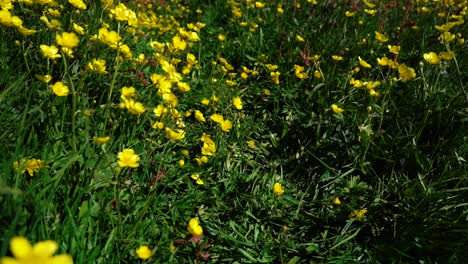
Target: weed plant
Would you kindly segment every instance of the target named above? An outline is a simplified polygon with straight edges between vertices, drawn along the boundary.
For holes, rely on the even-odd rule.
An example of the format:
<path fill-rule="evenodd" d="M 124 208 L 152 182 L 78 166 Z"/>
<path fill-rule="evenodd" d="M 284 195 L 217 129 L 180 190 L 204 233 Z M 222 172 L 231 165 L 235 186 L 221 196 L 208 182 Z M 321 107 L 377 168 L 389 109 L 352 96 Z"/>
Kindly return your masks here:
<path fill-rule="evenodd" d="M 0 226 L 0 263 L 226 263 L 463 263 L 467 257 L 468 201 L 466 125 L 467 117 L 468 50 L 466 45 L 468 0 L 369 1 L 304 0 L 284 1 L 229 0 L 225 1 L 155 0 L 122 1 L 42 0 L 0 0 Z"/>

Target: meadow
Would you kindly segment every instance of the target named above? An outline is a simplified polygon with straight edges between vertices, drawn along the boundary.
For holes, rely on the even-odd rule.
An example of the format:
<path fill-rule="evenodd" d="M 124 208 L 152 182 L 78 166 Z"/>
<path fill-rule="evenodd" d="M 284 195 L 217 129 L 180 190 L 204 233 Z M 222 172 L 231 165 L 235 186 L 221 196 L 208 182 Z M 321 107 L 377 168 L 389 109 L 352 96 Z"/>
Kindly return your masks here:
<path fill-rule="evenodd" d="M 225 0 L 137 0 L 133 1 L 41 0 L 0 0 L 0 263 L 342 263 L 463 263 L 468 256 L 468 183 L 466 129 L 468 117 L 468 50 L 466 45 L 468 4 L 467 0 L 341 0 Z"/>

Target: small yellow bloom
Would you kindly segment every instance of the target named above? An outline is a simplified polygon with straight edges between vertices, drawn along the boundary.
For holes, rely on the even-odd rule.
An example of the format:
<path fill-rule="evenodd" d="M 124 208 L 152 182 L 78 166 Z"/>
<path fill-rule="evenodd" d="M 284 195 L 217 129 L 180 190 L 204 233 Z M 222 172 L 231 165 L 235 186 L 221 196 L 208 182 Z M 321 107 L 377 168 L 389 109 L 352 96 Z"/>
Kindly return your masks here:
<path fill-rule="evenodd" d="M 218 40 L 222 42 L 226 40 L 226 39 L 225 35 L 221 34 L 218 35 Z"/>
<path fill-rule="evenodd" d="M 202 112 L 198 110 L 195 110 L 194 113 L 195 119 L 196 119 L 201 122 L 205 122 L 206 121 Z"/>
<path fill-rule="evenodd" d="M 139 102 L 137 102 L 132 99 L 126 99 L 124 100 L 125 106 L 125 108 L 132 114 L 138 115 L 143 114 L 146 110 L 143 104 Z"/>
<path fill-rule="evenodd" d="M 22 237 L 13 237 L 10 242 L 10 249 L 14 257 L 4 257 L 0 258 L 0 263 L 10 264 L 21 263 L 48 263 L 69 264 L 73 264 L 73 260 L 71 256 L 66 254 L 62 254 L 53 256 L 58 249 L 58 245 L 55 241 L 49 240 L 37 242 L 33 247 L 30 243 L 26 238 Z"/>
<path fill-rule="evenodd" d="M 194 236 L 202 236 L 203 234 L 203 230 L 197 218 L 192 218 L 189 222 L 187 229 L 191 235 L 192 234 Z"/>
<path fill-rule="evenodd" d="M 163 122 L 156 121 L 158 122 L 153 122 L 155 123 L 151 126 L 154 128 L 160 130 L 162 130 L 164 127 L 165 126 Z"/>
<path fill-rule="evenodd" d="M 79 39 L 75 33 L 71 32 L 72 33 L 66 32 L 61 32 L 63 33 L 58 33 L 56 36 L 56 40 L 57 44 L 63 47 L 71 49 L 77 46 L 78 45 L 80 40 Z"/>
<path fill-rule="evenodd" d="M 204 105 L 209 105 L 210 104 L 210 100 L 206 98 L 202 99 L 201 103 Z"/>
<path fill-rule="evenodd" d="M 365 68 L 369 68 L 373 67 L 359 56 L 358 58 L 359 62 L 360 65 Z"/>
<path fill-rule="evenodd" d="M 303 37 L 299 35 L 296 35 L 296 40 L 300 42 L 304 42 L 305 41 Z"/>
<path fill-rule="evenodd" d="M 111 138 L 109 137 L 111 136 L 101 137 L 94 136 L 93 139 L 93 141 L 97 144 L 102 145 L 100 144 L 105 144 L 109 142 Z"/>
<path fill-rule="evenodd" d="M 413 68 L 409 67 L 404 64 L 401 64 L 400 66 L 399 64 L 398 71 L 400 75 L 400 78 L 404 81 L 408 81 L 414 79 L 416 76 L 416 74 Z"/>
<path fill-rule="evenodd" d="M 64 82 L 56 82 L 51 88 L 55 95 L 60 96 L 67 96 L 69 94 L 69 90 L 67 86 L 62 83 Z"/>
<path fill-rule="evenodd" d="M 396 55 L 398 55 L 400 51 L 401 47 L 399 46 L 389 45 L 387 46 L 390 52 Z"/>
<path fill-rule="evenodd" d="M 274 194 L 279 195 L 277 196 L 282 196 L 284 193 L 284 189 L 282 185 L 280 184 L 282 183 L 276 182 L 273 187 L 273 190 Z"/>
<path fill-rule="evenodd" d="M 85 33 L 84 28 L 79 25 L 75 23 L 73 23 L 73 32 L 74 30 L 77 34 L 82 35 L 86 34 Z"/>
<path fill-rule="evenodd" d="M 241 110 L 243 107 L 241 99 L 239 96 L 237 96 L 233 98 L 232 101 L 233 104 L 237 110 Z"/>
<path fill-rule="evenodd" d="M 181 139 L 185 138 L 185 132 L 184 130 L 178 129 L 173 130 L 169 128 L 166 128 L 166 136 L 171 140 L 176 141 L 183 140 Z"/>
<path fill-rule="evenodd" d="M 76 8 L 86 10 L 87 7 L 85 3 L 81 0 L 69 0 L 67 1 L 71 4 Z"/>
<path fill-rule="evenodd" d="M 337 197 L 333 199 L 333 204 L 336 205 L 341 205 L 341 202 L 339 198 Z"/>
<path fill-rule="evenodd" d="M 350 213 L 349 218 L 353 218 L 359 221 L 360 221 L 364 218 L 365 214 L 369 211 L 366 209 L 362 209 L 360 210 L 355 210 Z"/>
<path fill-rule="evenodd" d="M 53 60 L 57 58 L 61 58 L 61 55 L 57 53 L 59 51 L 57 47 L 52 45 L 53 46 L 41 45 L 40 46 L 41 52 L 44 57 L 48 58 Z"/>
<path fill-rule="evenodd" d="M 250 147 L 248 148 L 255 149 L 256 147 L 256 142 L 254 140 L 250 140 L 246 142 L 248 143 L 246 144 Z"/>
<path fill-rule="evenodd" d="M 185 165 L 185 160 L 184 159 L 180 159 L 178 162 L 178 164 L 181 168 L 182 167 Z"/>
<path fill-rule="evenodd" d="M 137 256 L 141 259 L 145 260 L 150 258 L 152 255 L 152 251 L 147 247 L 149 246 L 144 245 L 142 246 L 140 246 L 136 251 Z"/>
<path fill-rule="evenodd" d="M 221 124 L 224 120 L 223 116 L 219 114 L 215 114 L 211 115 L 210 119 L 219 124 Z"/>
<path fill-rule="evenodd" d="M 338 114 L 344 112 L 344 109 L 343 109 L 339 107 L 335 104 L 332 104 L 331 109 L 332 107 L 333 112 L 337 113 Z"/>
<path fill-rule="evenodd" d="M 106 61 L 102 59 L 93 59 L 92 62 L 89 62 L 86 67 L 87 70 L 93 72 L 95 72 L 101 74 L 105 74 L 109 73 L 106 70 Z"/>
<path fill-rule="evenodd" d="M 52 79 L 52 76 L 50 75 L 43 75 L 35 74 L 35 77 L 39 80 L 45 83 L 49 83 Z"/>
<path fill-rule="evenodd" d="M 374 32 L 375 34 L 375 38 L 378 42 L 383 43 L 388 42 L 389 39 L 385 35 L 380 33 L 376 31 Z"/>
<path fill-rule="evenodd" d="M 199 174 L 197 173 L 195 174 L 191 174 L 191 178 L 196 181 L 197 184 L 199 185 L 203 185 L 204 183 L 202 179 L 201 179 Z"/>
<path fill-rule="evenodd" d="M 224 120 L 221 124 L 221 129 L 225 132 L 229 132 L 232 128 L 232 122 L 229 120 Z"/>
<path fill-rule="evenodd" d="M 435 52 L 430 52 L 428 53 L 424 53 L 423 56 L 424 60 L 429 63 L 432 64 L 438 64 L 440 62 L 440 58 L 438 56 Z"/>
<path fill-rule="evenodd" d="M 341 56 L 336 55 L 332 55 L 332 59 L 336 61 L 342 61 L 344 58 Z"/>
<path fill-rule="evenodd" d="M 208 157 L 204 156 L 203 156 L 199 158 L 195 158 L 195 162 L 196 161 L 198 165 L 202 165 L 208 163 Z"/>
<path fill-rule="evenodd" d="M 140 157 L 136 154 L 135 153 L 133 149 L 124 149 L 123 151 L 118 153 L 118 159 L 119 157 L 118 165 L 121 167 L 127 167 L 136 168 L 140 165 L 139 164 Z"/>
<path fill-rule="evenodd" d="M 441 58 L 439 59 L 446 60 L 452 60 L 455 56 L 454 52 L 450 51 L 444 51 L 440 52 L 438 56 Z"/>

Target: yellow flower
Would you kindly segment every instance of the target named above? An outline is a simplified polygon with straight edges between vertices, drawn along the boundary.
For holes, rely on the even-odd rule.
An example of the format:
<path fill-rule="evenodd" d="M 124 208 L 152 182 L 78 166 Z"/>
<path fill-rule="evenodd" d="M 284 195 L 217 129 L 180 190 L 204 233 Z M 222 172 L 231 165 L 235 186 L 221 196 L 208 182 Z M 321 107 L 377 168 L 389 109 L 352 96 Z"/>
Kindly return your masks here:
<path fill-rule="evenodd" d="M 140 158 L 137 154 L 136 155 L 133 149 L 124 149 L 123 151 L 118 153 L 118 159 L 119 157 L 118 165 L 121 167 L 128 167 L 135 168 L 139 166 L 139 162 Z"/>
<path fill-rule="evenodd" d="M 87 70 L 93 72 L 95 72 L 101 74 L 105 74 L 109 73 L 106 70 L 106 61 L 101 59 L 93 59 L 92 62 L 89 62 L 86 67 Z"/>
<path fill-rule="evenodd" d="M 404 81 L 408 81 L 414 79 L 416 76 L 416 74 L 413 68 L 409 67 L 404 64 L 401 64 L 400 66 L 399 64 L 398 71 L 400 75 L 400 78 Z"/>
<path fill-rule="evenodd" d="M 30 176 L 33 176 L 35 172 L 37 172 L 41 169 L 45 167 L 46 167 L 46 162 L 42 160 L 38 159 L 31 159 L 27 161 L 23 159 L 22 160 L 14 162 L 14 167 L 16 171 L 21 170 L 21 174 L 27 171 Z"/>
<path fill-rule="evenodd" d="M 212 156 L 215 154 L 217 150 L 215 142 L 212 140 L 210 135 L 203 134 L 200 140 L 203 142 L 203 145 L 201 149 L 201 154 L 205 156 Z"/>
<path fill-rule="evenodd" d="M 451 60 L 453 59 L 455 55 L 454 52 L 450 51 L 442 51 L 444 52 L 440 52 L 438 56 L 441 58 L 439 59 L 446 60 Z"/>
<path fill-rule="evenodd" d="M 224 120 L 223 116 L 219 114 L 215 114 L 211 115 L 210 119 L 219 124 L 221 124 Z"/>
<path fill-rule="evenodd" d="M 203 185 L 204 183 L 202 179 L 201 179 L 199 174 L 198 173 L 196 174 L 191 174 L 191 178 L 195 180 L 198 185 Z"/>
<path fill-rule="evenodd" d="M 226 80 L 226 84 L 231 87 L 235 86 L 236 84 L 237 86 L 237 83 L 233 81 L 229 80 Z"/>
<path fill-rule="evenodd" d="M 344 112 L 344 109 L 343 109 L 339 107 L 335 104 L 332 104 L 331 109 L 332 107 L 333 112 L 337 113 L 338 114 Z"/>
<path fill-rule="evenodd" d="M 271 72 L 270 75 L 272 79 L 275 84 L 279 84 L 280 82 L 279 78 L 280 72 L 276 71 L 277 72 Z"/>
<path fill-rule="evenodd" d="M 306 79 L 308 78 L 307 73 L 304 72 L 305 68 L 304 66 L 294 65 L 295 75 L 300 79 Z"/>
<path fill-rule="evenodd" d="M 195 110 L 194 113 L 195 118 L 199 121 L 201 122 L 205 122 L 206 121 L 204 117 L 202 112 L 198 110 Z"/>
<path fill-rule="evenodd" d="M 121 38 L 118 33 L 114 31 L 110 31 L 106 28 L 100 28 L 98 34 L 98 39 L 105 44 L 109 45 L 111 48 L 116 49 L 120 44 Z"/>
<path fill-rule="evenodd" d="M 76 8 L 86 10 L 87 7 L 85 3 L 81 0 L 69 0 L 67 1 L 71 4 Z"/>
<path fill-rule="evenodd" d="M 54 94 L 58 96 L 67 96 L 69 94 L 69 90 L 67 86 L 66 86 L 61 82 L 56 82 L 51 88 Z"/>
<path fill-rule="evenodd" d="M 141 259 L 145 260 L 150 258 L 152 255 L 152 251 L 147 247 L 149 246 L 144 245 L 142 246 L 140 246 L 136 251 L 137 256 Z"/>
<path fill-rule="evenodd" d="M 350 213 L 349 218 L 353 218 L 359 221 L 360 221 L 364 218 L 365 214 L 369 211 L 366 209 L 362 209 L 360 210 L 355 210 Z"/>
<path fill-rule="evenodd" d="M 305 41 L 303 37 L 299 35 L 296 35 L 296 40 L 300 42 L 304 42 Z"/>
<path fill-rule="evenodd" d="M 175 50 L 179 50 L 182 51 L 186 49 L 187 44 L 181 37 L 177 35 L 172 38 L 172 44 Z"/>
<path fill-rule="evenodd" d="M 132 114 L 134 114 L 138 115 L 143 114 L 146 110 L 143 104 L 139 102 L 136 102 L 132 99 L 127 99 L 129 100 L 124 100 L 125 106 L 128 111 Z"/>
<path fill-rule="evenodd" d="M 248 139 L 247 144 L 249 147 L 249 148 L 254 149 L 256 148 L 256 142 L 253 140 L 249 140 Z"/>
<path fill-rule="evenodd" d="M 156 121 L 158 122 L 154 122 L 154 124 L 152 126 L 153 128 L 161 130 L 164 128 L 164 123 L 162 122 Z"/>
<path fill-rule="evenodd" d="M 341 203 L 340 199 L 337 197 L 333 199 L 333 204 L 336 205 L 340 205 Z"/>
<path fill-rule="evenodd" d="M 387 37 L 383 34 L 380 33 L 376 31 L 374 32 L 375 34 L 375 38 L 378 42 L 383 43 L 387 42 L 389 40 L 388 37 Z"/>
<path fill-rule="evenodd" d="M 282 183 L 276 182 L 273 187 L 273 191 L 276 195 L 280 196 L 284 194 L 284 189 L 282 185 L 280 184 Z"/>
<path fill-rule="evenodd" d="M 95 136 L 94 135 L 93 140 L 96 144 L 102 145 L 100 144 L 105 144 L 109 142 L 111 138 L 109 136 L 103 137 L 99 137 Z"/>
<path fill-rule="evenodd" d="M 355 16 L 356 13 L 355 12 L 347 11 L 345 13 L 346 18 L 347 17 L 351 17 Z"/>
<path fill-rule="evenodd" d="M 261 2 L 255 2 L 255 7 L 258 9 L 263 9 L 265 6 L 265 4 Z"/>
<path fill-rule="evenodd" d="M 13 237 L 10 242 L 10 249 L 14 257 L 4 257 L 0 259 L 0 263 L 8 264 L 45 263 L 69 264 L 73 264 L 73 260 L 71 256 L 66 254 L 62 254 L 54 256 L 53 255 L 58 249 L 58 244 L 54 241 L 51 240 L 41 241 L 32 246 L 26 238 L 22 237 Z"/>
<path fill-rule="evenodd" d="M 322 76 L 321 72 L 317 70 L 315 70 L 314 73 L 314 77 L 318 79 L 320 79 Z"/>
<path fill-rule="evenodd" d="M 204 105 L 209 105 L 210 104 L 210 100 L 206 98 L 202 99 L 201 103 Z"/>
<path fill-rule="evenodd" d="M 187 229 L 191 235 L 192 234 L 194 236 L 202 236 L 203 234 L 203 230 L 197 218 L 192 218 L 189 222 Z"/>
<path fill-rule="evenodd" d="M 356 80 L 353 78 L 351 78 L 349 82 L 352 86 L 353 84 L 353 87 L 358 88 L 362 87 L 364 84 L 365 83 L 360 80 Z"/>
<path fill-rule="evenodd" d="M 423 56 L 424 60 L 429 63 L 432 64 L 438 64 L 440 62 L 440 58 L 438 56 L 435 52 L 430 52 L 428 53 L 424 53 Z"/>
<path fill-rule="evenodd" d="M 208 162 L 208 158 L 205 156 L 203 156 L 199 158 L 195 158 L 195 162 L 196 161 L 198 165 L 206 164 Z"/>
<path fill-rule="evenodd" d="M 166 135 L 170 140 L 177 141 L 183 139 L 185 136 L 185 131 L 180 129 L 173 130 L 169 128 L 166 128 Z"/>
<path fill-rule="evenodd" d="M 41 52 L 44 57 L 48 58 L 53 60 L 57 58 L 59 58 L 62 56 L 57 52 L 59 51 L 57 47 L 52 45 L 53 46 L 41 45 L 40 46 Z"/>
<path fill-rule="evenodd" d="M 341 56 L 336 55 L 332 55 L 332 59 L 336 61 L 342 61 L 343 59 L 343 57 Z"/>
<path fill-rule="evenodd" d="M 221 124 L 221 129 L 225 132 L 229 132 L 232 128 L 232 122 L 229 120 L 224 120 Z"/>
<path fill-rule="evenodd" d="M 218 40 L 221 41 L 221 42 L 226 40 L 226 39 L 225 35 L 221 34 L 218 35 Z"/>
<path fill-rule="evenodd" d="M 401 47 L 399 46 L 387 45 L 389 46 L 387 46 L 390 52 L 396 55 L 398 55 L 400 51 Z"/>
<path fill-rule="evenodd" d="M 84 28 L 75 23 L 73 23 L 73 29 L 76 33 L 80 35 L 84 35 L 85 33 Z"/>
<path fill-rule="evenodd" d="M 47 74 L 48 75 L 43 75 L 35 74 L 35 77 L 39 80 L 45 83 L 49 83 L 52 79 L 52 76 Z"/>
<path fill-rule="evenodd" d="M 58 33 L 56 36 L 56 40 L 57 44 L 63 47 L 71 49 L 77 46 L 78 45 L 80 40 L 79 39 L 75 33 L 71 32 L 72 33 L 66 32 L 61 32 L 63 33 Z"/>
<path fill-rule="evenodd" d="M 237 96 L 233 98 L 232 101 L 232 102 L 236 109 L 241 110 L 243 107 L 241 99 L 239 96 Z"/>
<path fill-rule="evenodd" d="M 359 56 L 358 58 L 359 62 L 360 65 L 365 68 L 369 68 L 373 67 Z"/>
<path fill-rule="evenodd" d="M 178 90 L 182 92 L 186 92 L 190 91 L 191 88 L 190 87 L 188 83 L 182 82 L 177 82 Z"/>

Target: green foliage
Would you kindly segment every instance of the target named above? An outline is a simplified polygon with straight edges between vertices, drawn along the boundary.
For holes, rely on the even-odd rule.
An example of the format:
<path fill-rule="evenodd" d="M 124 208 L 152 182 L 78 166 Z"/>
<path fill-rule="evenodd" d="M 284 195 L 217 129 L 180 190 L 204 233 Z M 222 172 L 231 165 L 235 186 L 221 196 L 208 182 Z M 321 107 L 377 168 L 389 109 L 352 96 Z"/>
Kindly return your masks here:
<path fill-rule="evenodd" d="M 76 1 L 0 1 L 0 97 L 0 202 L 1 206 L 0 256 L 12 256 L 8 241 L 20 235 L 33 242 L 53 240 L 59 244 L 58 252 L 71 255 L 75 263 L 134 263 L 139 257 L 136 249 L 146 244 L 153 252 L 148 262 L 175 263 L 460 263 L 466 258 L 467 206 L 467 150 L 465 130 L 468 76 L 465 21 L 468 10 L 467 1 L 267 1 L 169 1 L 88 1 L 86 8 L 79 11 Z M 40 45 L 57 46 L 60 58 L 48 58 Z M 195 217 L 204 231 L 202 236 L 195 235 L 187 225 Z M 68 39 L 62 42 L 56 38 L 72 32 L 80 40 L 76 46 Z M 62 82 L 69 91 L 57 91 L 55 83 Z M 377 33 L 383 34 L 388 40 L 380 40 Z M 239 96 L 242 106 L 232 101 Z"/>

